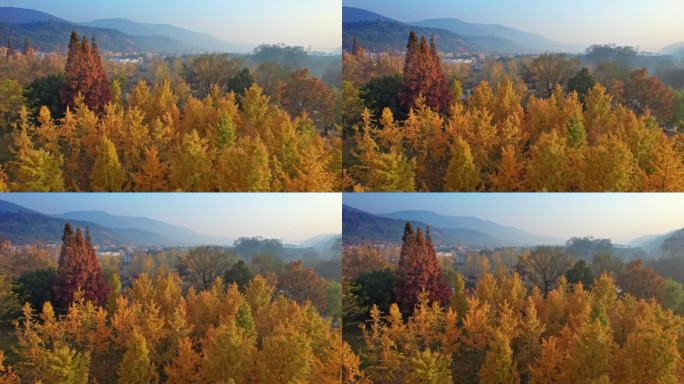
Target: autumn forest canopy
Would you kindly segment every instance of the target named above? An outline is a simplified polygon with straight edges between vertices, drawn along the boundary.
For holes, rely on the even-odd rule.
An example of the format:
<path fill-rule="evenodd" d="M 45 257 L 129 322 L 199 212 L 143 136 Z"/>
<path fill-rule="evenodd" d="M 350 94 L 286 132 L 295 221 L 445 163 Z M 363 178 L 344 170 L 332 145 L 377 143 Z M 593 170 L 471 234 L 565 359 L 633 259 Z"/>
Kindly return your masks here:
<path fill-rule="evenodd" d="M 3 383 L 89 383 L 223 383 L 228 378 L 237 383 L 310 382 L 341 382 L 341 362 L 352 376 L 358 372 L 358 359 L 341 339 L 341 287 L 338 281 L 340 266 L 339 242 L 332 244 L 329 259 L 317 259 L 302 248 L 287 248 L 278 240 L 257 237 L 236 239 L 233 247 L 206 246 L 190 248 L 141 249 L 126 257 L 97 251 L 88 228 L 74 227 L 68 222 L 64 227 L 61 245 L 57 248 L 42 244 L 15 245 L 6 240 L 0 245 L 0 347 L 3 364 L 0 379 Z"/>
<path fill-rule="evenodd" d="M 625 261 L 609 252 L 610 241 L 574 238 L 564 246 L 542 246 L 526 248 L 473 249 L 457 256 L 436 252 L 429 228 L 415 228 L 407 222 L 400 246 L 395 248 L 387 244 L 346 246 L 343 258 L 343 336 L 362 360 L 356 382 L 389 383 L 677 383 L 683 381 L 682 349 L 684 314 L 684 290 L 680 282 L 664 277 L 653 269 L 668 270 L 649 261 L 651 267 L 639 258 Z"/>
<path fill-rule="evenodd" d="M 160 0 L 79 6 L 67 0 L 45 6 L 50 12 L 0 5 L 0 384 L 684 384 L 684 98 L 684 42 L 670 41 L 659 51 L 645 51 L 677 37 L 684 3 L 619 9 L 603 4 L 508 2 L 429 2 L 402 6 L 391 0 L 375 0 L 366 11 L 362 0 L 275 1 L 175 2 Z M 593 44 L 608 39 L 635 45 Z"/>
<path fill-rule="evenodd" d="M 684 78 L 681 69 L 659 70 L 657 78 L 645 68 L 632 68 L 641 63 L 632 49 L 612 46 L 593 46 L 581 57 L 559 54 L 549 54 L 491 58 L 475 63 L 445 60 L 434 38 L 420 37 L 412 32 L 403 53 L 364 51 L 362 42 L 354 41 L 350 50 L 343 53 L 342 113 L 343 117 L 345 190 L 354 191 L 680 191 L 684 186 L 684 159 L 681 128 L 684 124 L 684 92 L 680 78 Z"/>
<path fill-rule="evenodd" d="M 5 47 L 0 58 L 0 132 L 1 190 L 27 191 L 329 191 L 341 189 L 341 148 L 338 130 L 336 75 L 329 70 L 322 80 L 311 75 L 306 68 L 308 54 L 299 48 L 262 45 L 248 58 L 217 54 L 152 59 L 143 64 L 103 59 L 95 40 L 72 33 L 67 56 L 57 53 L 35 53 L 27 39 L 23 50 Z"/>

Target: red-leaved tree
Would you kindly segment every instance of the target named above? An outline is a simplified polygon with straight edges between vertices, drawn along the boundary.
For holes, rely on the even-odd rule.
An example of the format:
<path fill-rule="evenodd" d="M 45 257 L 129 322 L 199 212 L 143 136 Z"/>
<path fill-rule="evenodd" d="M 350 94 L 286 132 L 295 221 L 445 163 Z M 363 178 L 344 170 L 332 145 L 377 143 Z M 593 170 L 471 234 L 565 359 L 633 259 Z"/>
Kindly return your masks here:
<path fill-rule="evenodd" d="M 672 112 L 674 97 L 673 91 L 656 77 L 649 75 L 647 69 L 639 69 L 632 72 L 629 79 L 622 88 L 622 101 L 638 114 L 643 114 L 649 111 L 658 119 L 661 124 L 665 124 L 669 123 L 672 117 Z"/>
<path fill-rule="evenodd" d="M 425 98 L 426 105 L 432 109 L 443 113 L 447 113 L 451 100 L 451 95 L 448 83 L 441 65 L 441 60 L 437 51 L 434 35 L 429 44 L 423 35 L 419 44 L 416 33 L 412 31 L 409 36 L 403 72 L 403 78 L 399 96 L 400 104 L 406 111 L 414 106 L 416 100 L 421 96 Z"/>
<path fill-rule="evenodd" d="M 68 48 L 68 53 L 65 68 L 65 80 L 60 91 L 60 99 L 63 105 L 68 106 L 72 106 L 76 98 L 80 95 L 82 96 L 86 105 L 91 109 L 97 112 L 103 112 L 105 106 L 110 100 L 110 89 L 108 80 L 95 38 L 92 38 L 92 47 L 85 36 L 79 43 L 79 38 L 77 32 L 72 32 Z"/>
<path fill-rule="evenodd" d="M 443 305 L 447 303 L 451 294 L 450 289 L 440 267 L 428 228 L 425 237 L 419 227 L 414 233 L 411 223 L 406 223 L 397 274 L 397 282 L 395 288 L 395 294 L 396 300 L 401 309 L 405 313 L 411 312 L 418 301 L 418 294 L 424 289 L 428 294 L 429 300 Z"/>
<path fill-rule="evenodd" d="M 89 229 L 84 236 L 79 227 L 74 234 L 71 224 L 67 223 L 64 229 L 61 251 L 59 255 L 57 277 L 54 288 L 54 299 L 61 308 L 67 308 L 73 300 L 76 291 L 81 290 L 85 300 L 101 305 L 105 304 L 109 289 L 105 282 L 92 242 Z"/>

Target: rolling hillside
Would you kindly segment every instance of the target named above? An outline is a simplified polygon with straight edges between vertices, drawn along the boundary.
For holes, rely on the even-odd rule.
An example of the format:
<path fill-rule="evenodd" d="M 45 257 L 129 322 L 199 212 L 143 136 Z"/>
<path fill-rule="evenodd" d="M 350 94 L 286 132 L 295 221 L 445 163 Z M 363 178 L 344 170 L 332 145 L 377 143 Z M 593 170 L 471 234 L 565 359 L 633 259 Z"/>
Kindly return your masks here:
<path fill-rule="evenodd" d="M 353 39 L 356 38 L 363 48 L 373 52 L 386 51 L 400 52 L 404 50 L 407 43 L 407 39 L 411 31 L 415 31 L 420 36 L 434 36 L 440 50 L 458 52 L 480 50 L 483 48 L 459 36 L 447 31 L 427 28 L 417 28 L 404 24 L 391 21 L 364 22 L 354 23 L 343 23 L 343 48 L 347 50 L 351 49 Z"/>
<path fill-rule="evenodd" d="M 660 244 L 660 248 L 661 256 L 670 257 L 684 257 L 684 228 L 670 233 L 667 237 L 663 239 L 662 243 Z"/>
<path fill-rule="evenodd" d="M 85 23 L 79 24 L 84 26 L 108 29 L 113 29 L 132 36 L 143 37 L 160 37 L 176 41 L 197 50 L 207 51 L 230 52 L 249 52 L 255 47 L 250 44 L 242 44 L 227 42 L 208 34 L 197 32 L 183 28 L 167 24 L 140 23 L 124 18 L 115 18 L 113 19 L 100 19 Z"/>
<path fill-rule="evenodd" d="M 343 245 L 355 245 L 367 243 L 389 243 L 400 244 L 406 220 L 388 218 L 368 213 L 349 206 L 343 205 Z M 516 245 L 507 241 L 499 239 L 486 233 L 469 229 L 457 229 L 434 227 L 430 227 L 433 242 L 437 245 L 457 246 L 455 245 L 494 247 L 499 246 Z M 418 221 L 410 221 L 414 227 L 426 228 L 428 224 Z"/>
<path fill-rule="evenodd" d="M 197 245 L 207 244 L 230 245 L 233 243 L 233 239 L 221 237 L 207 236 L 183 227 L 169 224 L 162 221 L 141 217 L 119 216 L 99 211 L 75 211 L 53 216 L 62 219 L 84 221 L 91 222 L 109 228 L 133 230 L 141 230 L 158 234 L 165 238 L 174 240 L 184 244 Z"/>
<path fill-rule="evenodd" d="M 305 248 L 313 248 L 320 251 L 329 251 L 332 246 L 338 241 L 340 240 L 341 236 L 340 234 L 323 234 L 321 235 L 315 236 L 305 240 L 298 246 Z"/>
<path fill-rule="evenodd" d="M 455 33 L 444 30 L 429 28 L 416 27 L 369 12 L 357 8 L 343 7 L 343 49 L 350 50 L 354 37 L 360 43 L 363 48 L 372 51 L 401 51 L 405 49 L 408 36 L 412 30 L 419 35 L 429 36 L 434 35 L 440 50 L 447 51 L 468 51 L 485 49 Z"/>
<path fill-rule="evenodd" d="M 343 23 L 375 22 L 378 21 L 393 22 L 397 22 L 397 21 L 374 12 L 354 7 L 343 6 L 342 12 Z"/>
<path fill-rule="evenodd" d="M 0 23 L 19 24 L 37 22 L 46 22 L 48 21 L 65 22 L 67 21 L 44 12 L 30 9 L 11 7 L 0 7 Z"/>
<path fill-rule="evenodd" d="M 410 23 L 417 26 L 444 29 L 464 36 L 469 39 L 484 38 L 486 37 L 502 39 L 508 41 L 521 52 L 530 53 L 549 52 L 556 52 L 573 53 L 582 52 L 585 47 L 581 45 L 558 42 L 541 35 L 524 31 L 506 26 L 497 24 L 471 23 L 454 18 L 443 18 L 439 19 L 431 19 Z"/>
<path fill-rule="evenodd" d="M 0 201 L 0 240 L 10 240 L 13 244 L 46 243 L 60 243 L 66 220 L 45 215 L 5 201 Z M 113 229 L 104 227 L 91 222 L 76 220 L 69 220 L 72 225 L 84 229 L 89 227 L 95 244 L 104 245 L 118 244 L 122 245 L 127 244 L 141 246 L 164 245 L 181 245 L 175 241 L 148 231 L 128 229 Z"/>
<path fill-rule="evenodd" d="M 407 36 L 413 29 L 417 34 L 427 36 L 434 35 L 436 39 L 440 50 L 453 52 L 466 51 L 479 51 L 504 54 L 533 53 L 550 51 L 577 52 L 581 51 L 585 47 L 557 42 L 540 35 L 527 32 L 501 25 L 489 24 L 468 23 L 457 19 L 432 19 L 409 23 L 401 22 L 370 11 L 352 7 L 343 7 L 343 48 L 349 50 L 355 37 L 362 47 L 371 51 L 400 51 L 405 48 Z"/>
<path fill-rule="evenodd" d="M 677 42 L 669 45 L 661 49 L 659 53 L 661 54 L 668 55 L 678 55 L 682 53 L 684 53 L 684 41 L 680 42 Z"/>
<path fill-rule="evenodd" d="M 681 47 L 671 52 L 671 55 L 677 58 L 681 58 L 680 59 L 684 58 L 684 47 Z"/>
<path fill-rule="evenodd" d="M 200 52 L 195 48 L 174 40 L 158 36 L 130 36 L 112 29 L 87 27 L 59 21 L 47 21 L 22 24 L 16 24 L 0 23 L 0 40 L 5 41 L 10 38 L 20 47 L 25 38 L 29 39 L 32 47 L 40 51 L 66 51 L 71 32 L 75 31 L 81 36 L 96 37 L 100 51 L 125 51 L 171 53 Z"/>
<path fill-rule="evenodd" d="M 18 47 L 28 37 L 32 46 L 41 51 L 66 51 L 71 32 L 75 31 L 83 36 L 96 37 L 100 50 L 150 52 L 173 54 L 190 53 L 202 53 L 207 51 L 244 52 L 251 50 L 252 46 L 227 43 L 212 36 L 165 24 L 143 24 L 124 19 L 97 20 L 89 23 L 78 24 L 38 11 L 20 8 L 0 7 L 0 41 L 7 41 L 10 37 Z"/>
<path fill-rule="evenodd" d="M 565 239 L 560 238 L 534 235 L 514 227 L 501 225 L 487 220 L 483 220 L 475 217 L 451 216 L 442 215 L 429 211 L 400 211 L 379 215 L 388 218 L 423 222 L 434 227 L 453 229 L 468 229 L 486 233 L 497 238 L 514 244 L 529 245 L 564 245 Z"/>
<path fill-rule="evenodd" d="M 663 256 L 684 256 L 684 228 L 662 234 L 642 236 L 630 242 L 630 245 L 641 247 L 653 257 L 657 258 Z"/>
<path fill-rule="evenodd" d="M 15 244 L 44 243 L 60 243 L 65 222 L 69 222 L 75 226 L 83 228 L 90 228 L 94 242 L 99 245 L 171 246 L 189 246 L 205 244 L 220 245 L 228 245 L 232 242 L 228 239 L 206 236 L 182 227 L 171 225 L 160 221 L 142 217 L 130 217 L 109 215 L 103 212 L 76 212 L 55 216 L 48 215 L 5 201 L 0 200 L 0 240 L 9 240 Z"/>

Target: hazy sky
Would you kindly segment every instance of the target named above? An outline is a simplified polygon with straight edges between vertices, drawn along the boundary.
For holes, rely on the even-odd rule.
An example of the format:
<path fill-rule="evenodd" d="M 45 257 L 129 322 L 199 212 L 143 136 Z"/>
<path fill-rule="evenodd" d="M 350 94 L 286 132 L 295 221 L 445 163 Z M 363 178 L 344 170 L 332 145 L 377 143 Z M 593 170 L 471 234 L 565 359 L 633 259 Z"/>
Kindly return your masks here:
<path fill-rule="evenodd" d="M 367 193 L 363 194 L 345 193 L 342 200 L 347 205 L 373 213 L 386 213 L 402 210 L 428 210 L 447 215 L 476 217 L 515 227 L 535 234 L 568 238 L 574 236 L 591 236 L 611 239 L 616 242 L 628 242 L 639 236 L 664 233 L 684 227 L 684 194 L 635 193 L 631 194 L 599 193 L 506 193 Z"/>
<path fill-rule="evenodd" d="M 672 43 L 684 41 L 684 24 L 681 19 L 684 14 L 684 1 L 679 0 L 487 0 L 350 0 L 343 0 L 344 5 L 367 9 L 403 21 L 415 21 L 431 18 L 458 18 L 464 21 L 501 24 L 544 35 L 562 42 L 588 45 L 596 43 L 612 43 L 623 45 L 639 46 L 643 50 L 658 50 Z"/>
<path fill-rule="evenodd" d="M 84 22 L 102 18 L 126 18 L 139 22 L 166 23 L 201 32 L 206 32 L 230 42 L 253 44 L 270 43 L 283 43 L 291 45 L 311 46 L 315 50 L 332 50 L 341 47 L 341 0 L 131 0 L 103 1 L 99 0 L 0 0 L 0 6 L 9 6 L 36 9 L 73 22 Z"/>
<path fill-rule="evenodd" d="M 0 200 L 5 200 L 47 214 L 56 214 L 71 211 L 97 210 L 116 215 L 131 216 L 143 216 L 186 227 L 205 234 L 237 238 L 243 236 L 259 236 L 282 239 L 287 242 L 299 242 L 316 235 L 332 233 L 341 233 L 341 194 L 306 193 L 107 193 L 0 193 Z"/>

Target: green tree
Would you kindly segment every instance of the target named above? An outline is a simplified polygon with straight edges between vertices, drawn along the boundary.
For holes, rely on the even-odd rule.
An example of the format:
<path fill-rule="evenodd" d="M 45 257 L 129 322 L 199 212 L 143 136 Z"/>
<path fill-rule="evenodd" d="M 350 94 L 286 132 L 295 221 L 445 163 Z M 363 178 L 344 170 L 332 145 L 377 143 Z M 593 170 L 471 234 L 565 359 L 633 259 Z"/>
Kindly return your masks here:
<path fill-rule="evenodd" d="M 46 368 L 42 376 L 46 383 L 62 383 L 87 384 L 89 376 L 90 356 L 88 353 L 82 353 L 70 348 L 66 345 L 62 345 L 47 353 L 45 357 L 45 362 Z"/>
<path fill-rule="evenodd" d="M 107 299 L 107 309 L 112 313 L 114 313 L 116 309 L 116 302 L 119 297 L 121 293 L 122 286 L 119 274 L 118 272 L 112 272 L 109 277 L 108 281 L 108 285 L 110 290 Z"/>
<path fill-rule="evenodd" d="M 64 191 L 64 185 L 62 177 L 62 157 L 58 154 L 52 154 L 43 149 L 35 149 L 30 135 L 36 128 L 30 123 L 27 109 L 22 106 L 19 112 L 19 119 L 16 125 L 16 130 L 13 135 L 14 144 L 11 150 L 15 156 L 15 160 L 11 164 L 11 169 L 13 172 L 13 177 L 11 185 L 11 190 L 22 191 L 51 192 Z"/>
<path fill-rule="evenodd" d="M 42 106 L 46 106 L 55 117 L 62 117 L 65 111 L 59 97 L 59 92 L 60 88 L 64 82 L 64 78 L 63 74 L 51 74 L 47 76 L 37 78 L 25 87 L 24 93 L 27 103 L 32 111 L 38 111 Z"/>
<path fill-rule="evenodd" d="M 394 288 L 397 282 L 397 277 L 395 271 L 387 268 L 360 274 L 349 283 L 350 292 L 356 296 L 360 305 L 366 308 L 376 305 L 382 313 L 388 313 L 391 305 L 396 302 L 394 295 Z"/>
<path fill-rule="evenodd" d="M 16 290 L 13 290 L 11 277 L 3 275 L 0 275 L 0 323 L 5 324 L 9 324 L 15 320 L 20 308 L 19 301 L 22 297 L 16 293 Z"/>
<path fill-rule="evenodd" d="M 98 192 L 118 192 L 122 191 L 126 175 L 119 161 L 119 157 L 114 143 L 107 137 L 103 136 L 100 141 L 90 179 L 90 185 L 92 190 Z"/>
<path fill-rule="evenodd" d="M 253 75 L 249 68 L 244 68 L 236 74 L 227 80 L 226 85 L 226 90 L 229 92 L 234 92 L 236 95 L 241 96 L 244 94 L 245 90 L 252 86 L 256 82 Z"/>
<path fill-rule="evenodd" d="M 209 153 L 208 142 L 200 136 L 197 130 L 193 129 L 192 132 L 184 135 L 182 142 L 175 155 L 171 160 L 170 173 L 170 179 L 173 188 L 188 192 L 195 191 L 206 191 L 210 190 L 213 183 L 213 178 L 211 177 L 212 161 Z"/>
<path fill-rule="evenodd" d="M 454 279 L 453 286 L 454 291 L 451 297 L 451 301 L 450 306 L 456 313 L 460 320 L 465 316 L 468 310 L 468 298 L 465 286 L 465 282 L 460 272 L 456 272 Z"/>
<path fill-rule="evenodd" d="M 326 313 L 330 316 L 334 318 L 341 318 L 343 314 L 342 303 L 342 287 L 340 283 L 336 281 L 329 281 L 327 289 L 327 298 Z"/>
<path fill-rule="evenodd" d="M 399 96 L 403 77 L 399 74 L 395 74 L 372 79 L 360 90 L 360 96 L 364 103 L 371 109 L 373 116 L 380 118 L 384 108 L 389 108 L 393 115 L 399 118 L 405 116 L 399 104 Z M 359 117 L 360 110 L 357 113 Z"/>
<path fill-rule="evenodd" d="M 254 336 L 245 330 L 237 326 L 235 322 L 229 322 L 209 331 L 207 335 L 206 343 L 204 347 L 205 354 L 201 364 L 205 379 L 211 382 L 220 382 L 228 378 L 232 378 L 236 384 L 245 384 L 249 382 L 248 376 L 253 366 L 255 360 L 256 346 L 256 341 Z M 240 351 L 240 353 L 235 353 L 235 351 Z"/>
<path fill-rule="evenodd" d="M 44 268 L 26 272 L 19 276 L 15 282 L 13 289 L 22 303 L 28 302 L 35 311 L 41 310 L 44 303 L 53 300 L 53 288 L 56 277 L 56 272 L 54 268 Z"/>
<path fill-rule="evenodd" d="M 243 260 L 238 260 L 228 269 L 226 271 L 224 275 L 224 280 L 227 285 L 234 283 L 237 284 L 241 291 L 243 291 L 254 276 L 254 275 L 246 264 Z"/>
<path fill-rule="evenodd" d="M 584 288 L 589 288 L 593 285 L 594 277 L 594 273 L 584 260 L 580 260 L 574 264 L 575 265 L 564 274 L 569 284 L 582 283 Z"/>
<path fill-rule="evenodd" d="M 464 140 L 459 137 L 456 140 L 451 150 L 452 154 L 444 179 L 444 184 L 445 190 L 450 191 L 471 192 L 476 191 L 480 180 L 479 173 L 474 163 L 470 145 Z"/>
<path fill-rule="evenodd" d="M 409 372 L 407 382 L 431 384 L 452 383 L 451 367 L 451 356 L 441 354 L 438 352 L 433 352 L 429 349 L 425 350 L 416 352 L 408 361 L 408 368 Z"/>
<path fill-rule="evenodd" d="M 158 382 L 157 374 L 151 360 L 150 351 L 145 338 L 136 328 L 132 334 L 126 346 L 126 350 L 123 356 L 117 372 L 119 383 L 134 384 L 148 384 Z"/>
<path fill-rule="evenodd" d="M 54 155 L 49 153 L 42 149 L 33 149 L 31 145 L 27 150 L 20 153 L 14 163 L 15 175 L 13 179 L 11 189 L 15 191 L 36 192 L 59 192 L 64 191 L 64 185 L 62 175 L 62 160 L 61 155 Z"/>
<path fill-rule="evenodd" d="M 665 282 L 666 285 L 665 290 L 665 306 L 670 309 L 679 314 L 684 314 L 684 289 L 681 283 L 671 279 L 666 279 Z"/>
<path fill-rule="evenodd" d="M 20 111 L 25 102 L 23 94 L 23 89 L 21 85 L 18 81 L 9 79 L 4 79 L 0 81 L 0 129 L 7 130 L 11 127 L 11 123 L 17 119 Z"/>
<path fill-rule="evenodd" d="M 508 337 L 499 331 L 496 331 L 489 350 L 486 355 L 483 365 L 479 372 L 480 384 L 516 384 L 521 382 L 513 358 L 513 354 Z"/>
<path fill-rule="evenodd" d="M 578 94 L 580 101 L 584 102 L 584 98 L 589 91 L 596 83 L 590 71 L 587 67 L 584 67 L 574 75 L 568 79 L 567 84 L 567 88 L 568 92 L 575 92 Z"/>

